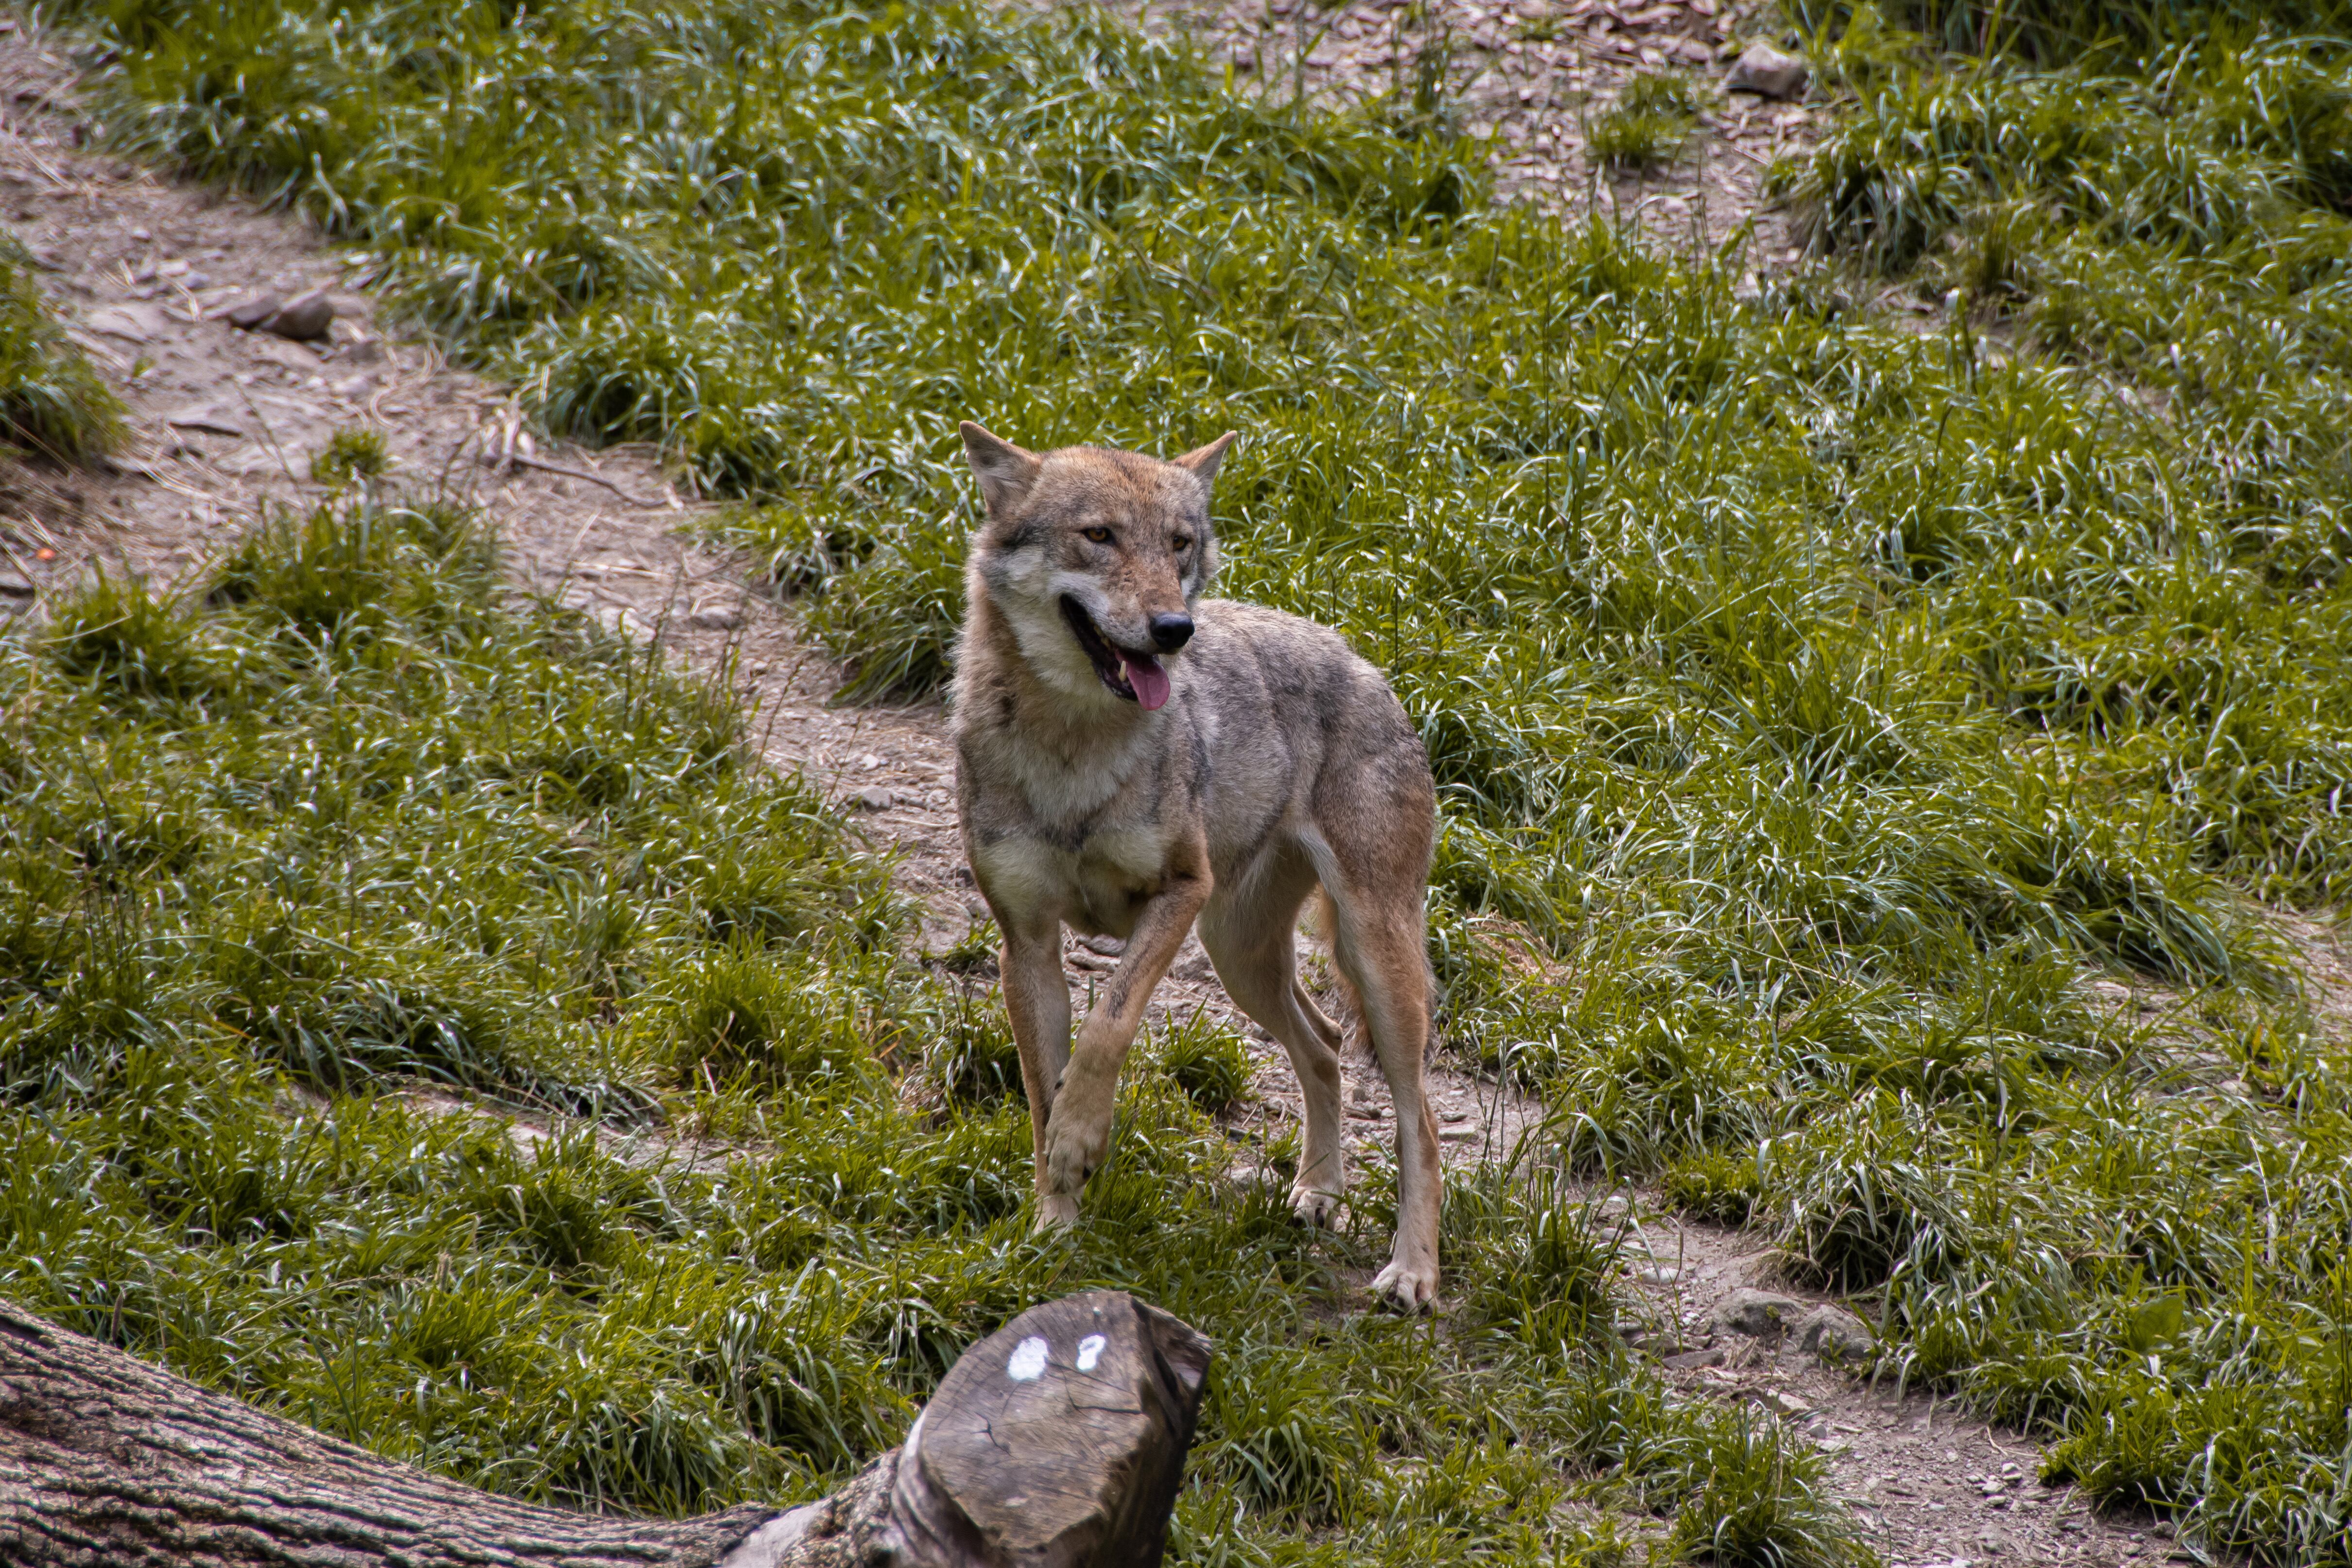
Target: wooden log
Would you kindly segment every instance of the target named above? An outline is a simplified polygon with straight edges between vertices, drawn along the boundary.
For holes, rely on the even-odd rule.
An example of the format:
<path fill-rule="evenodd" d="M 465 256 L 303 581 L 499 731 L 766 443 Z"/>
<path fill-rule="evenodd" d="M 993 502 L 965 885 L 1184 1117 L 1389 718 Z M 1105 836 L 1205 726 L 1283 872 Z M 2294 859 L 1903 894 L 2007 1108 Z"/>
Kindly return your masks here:
<path fill-rule="evenodd" d="M 0 1302 L 0 1563 L 29 1568 L 182 1564 L 208 1568 L 271 1564 L 307 1568 L 1125 1568 L 1159 1563 L 1209 1360 L 1209 1344 L 1195 1330 L 1120 1292 L 1091 1292 L 1035 1307 L 974 1347 L 950 1371 L 907 1439 L 829 1499 L 786 1513 L 751 1504 L 690 1521 L 615 1519 L 541 1508 L 468 1489 L 291 1424 Z"/>

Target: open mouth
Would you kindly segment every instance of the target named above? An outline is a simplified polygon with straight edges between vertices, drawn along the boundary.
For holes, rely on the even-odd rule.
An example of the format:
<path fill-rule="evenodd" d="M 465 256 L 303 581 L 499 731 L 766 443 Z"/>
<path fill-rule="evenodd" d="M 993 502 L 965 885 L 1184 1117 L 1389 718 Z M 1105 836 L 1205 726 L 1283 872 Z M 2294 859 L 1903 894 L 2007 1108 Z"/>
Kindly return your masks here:
<path fill-rule="evenodd" d="M 1065 594 L 1060 601 L 1061 610 L 1104 685 L 1118 696 L 1136 702 L 1147 711 L 1159 709 L 1169 698 L 1171 688 L 1168 674 L 1155 653 L 1119 648 L 1104 636 L 1086 609 L 1073 597 Z"/>

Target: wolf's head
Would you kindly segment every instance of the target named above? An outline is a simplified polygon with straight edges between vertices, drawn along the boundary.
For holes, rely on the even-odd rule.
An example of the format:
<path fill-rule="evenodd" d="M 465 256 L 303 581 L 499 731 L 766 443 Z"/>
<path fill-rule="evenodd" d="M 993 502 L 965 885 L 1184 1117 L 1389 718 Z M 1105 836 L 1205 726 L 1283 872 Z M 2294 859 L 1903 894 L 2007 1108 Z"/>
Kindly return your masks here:
<path fill-rule="evenodd" d="M 984 596 L 1013 632 L 1024 661 L 1040 679 L 1081 700 L 1134 702 L 1150 711 L 1167 702 L 1171 688 L 1166 664 L 1192 638 L 1193 607 L 1213 574 L 1216 559 L 1209 513 L 1211 484 L 1234 433 L 1170 462 L 1107 448 L 1074 447 L 1033 455 L 966 421 L 960 428 L 989 513 L 970 553 L 969 588 L 975 603 Z"/>

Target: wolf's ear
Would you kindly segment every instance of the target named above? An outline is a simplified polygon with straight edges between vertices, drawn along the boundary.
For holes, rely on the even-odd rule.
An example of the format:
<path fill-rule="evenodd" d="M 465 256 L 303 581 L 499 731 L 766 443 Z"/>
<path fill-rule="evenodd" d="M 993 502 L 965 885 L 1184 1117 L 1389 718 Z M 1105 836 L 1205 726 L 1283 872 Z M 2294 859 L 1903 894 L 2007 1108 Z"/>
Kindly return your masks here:
<path fill-rule="evenodd" d="M 977 423 L 966 420 L 959 425 L 968 458 L 979 480 L 991 514 L 1007 513 L 1019 506 L 1036 478 L 1041 461 L 1036 455 L 995 436 Z"/>
<path fill-rule="evenodd" d="M 1198 476 L 1205 486 L 1213 483 L 1223 458 L 1237 437 L 1237 433 L 1229 431 L 1213 442 L 1171 460 L 1173 465 L 1190 471 Z"/>

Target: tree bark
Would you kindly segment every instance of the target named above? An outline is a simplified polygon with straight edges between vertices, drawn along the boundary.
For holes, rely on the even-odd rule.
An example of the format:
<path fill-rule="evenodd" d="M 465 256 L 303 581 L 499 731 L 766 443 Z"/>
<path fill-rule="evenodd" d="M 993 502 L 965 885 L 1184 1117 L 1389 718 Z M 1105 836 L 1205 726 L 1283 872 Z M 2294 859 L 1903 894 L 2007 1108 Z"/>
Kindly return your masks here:
<path fill-rule="evenodd" d="M 1120 1292 L 1091 1292 L 1035 1307 L 972 1348 L 950 1372 L 907 1439 L 827 1500 L 787 1512 L 751 1503 L 692 1521 L 604 1518 L 537 1507 L 464 1487 L 296 1426 L 0 1303 L 0 1563 L 31 1568 L 182 1564 L 200 1568 L 1127 1568 L 1157 1564 L 1200 1400 L 1210 1347 L 1193 1329 Z"/>

